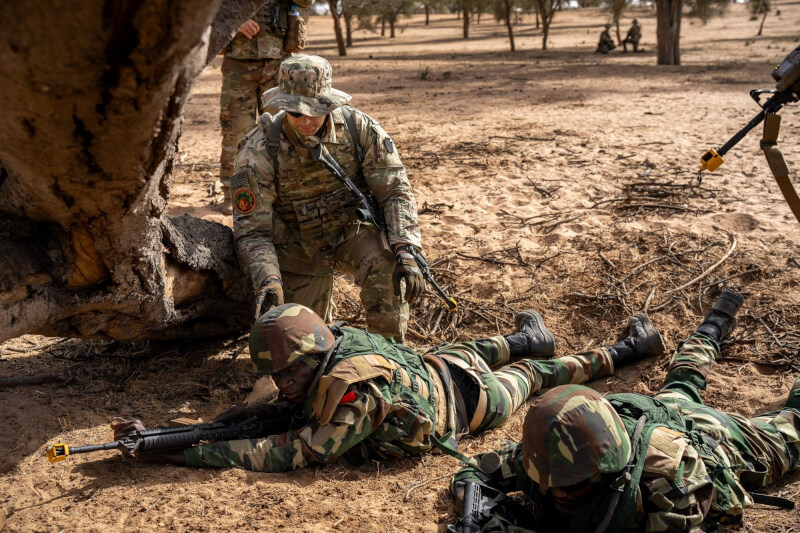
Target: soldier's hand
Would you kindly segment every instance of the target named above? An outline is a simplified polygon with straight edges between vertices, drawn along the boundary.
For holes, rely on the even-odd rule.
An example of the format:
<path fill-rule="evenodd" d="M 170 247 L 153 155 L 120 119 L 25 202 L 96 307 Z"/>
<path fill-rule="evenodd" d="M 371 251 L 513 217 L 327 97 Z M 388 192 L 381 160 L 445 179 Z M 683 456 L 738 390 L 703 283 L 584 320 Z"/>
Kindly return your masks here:
<path fill-rule="evenodd" d="M 401 289 L 400 284 L 401 280 L 405 280 L 405 300 L 409 303 L 413 303 L 422 293 L 424 289 L 424 279 L 420 270 L 416 262 L 411 254 L 407 252 L 402 252 L 396 255 L 396 263 L 393 275 L 394 291 L 395 295 L 400 295 Z"/>
<path fill-rule="evenodd" d="M 138 431 L 143 431 L 145 428 L 140 420 L 136 419 L 126 420 L 111 423 L 111 428 L 114 432 L 114 440 L 118 440 L 131 435 Z"/>
<path fill-rule="evenodd" d="M 253 19 L 248 19 L 239 30 L 239 34 L 240 33 L 250 40 L 259 32 L 260 28 L 258 24 Z"/>
<path fill-rule="evenodd" d="M 281 279 L 274 277 L 267 279 L 257 293 L 256 296 L 255 321 L 259 318 L 272 307 L 284 304 L 284 296 Z"/>
<path fill-rule="evenodd" d="M 252 408 L 236 405 L 231 405 L 231 406 L 213 419 L 212 422 L 217 423 L 225 423 L 233 421 L 239 421 L 248 419 L 259 414 L 258 410 Z"/>

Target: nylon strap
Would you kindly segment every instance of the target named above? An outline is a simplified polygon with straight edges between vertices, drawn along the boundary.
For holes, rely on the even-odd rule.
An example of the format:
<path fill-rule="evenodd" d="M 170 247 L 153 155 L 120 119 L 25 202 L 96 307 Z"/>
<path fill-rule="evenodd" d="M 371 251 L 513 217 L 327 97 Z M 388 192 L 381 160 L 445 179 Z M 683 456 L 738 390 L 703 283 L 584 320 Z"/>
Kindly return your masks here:
<path fill-rule="evenodd" d="M 772 173 L 775 178 L 784 197 L 798 222 L 800 222 L 800 198 L 793 186 L 789 177 L 789 172 L 783 156 L 777 145 L 777 140 L 779 133 L 781 116 L 775 113 L 767 113 L 765 117 L 763 138 L 760 144 L 761 148 L 764 152 Z"/>
<path fill-rule="evenodd" d="M 278 156 L 281 150 L 280 141 L 280 137 L 285 111 L 282 110 L 273 116 L 266 148 L 268 153 L 272 158 L 274 177 L 277 180 L 279 172 Z"/>
<path fill-rule="evenodd" d="M 783 509 L 791 510 L 795 508 L 795 503 L 788 499 L 776 496 L 773 496 L 760 493 L 749 493 L 755 503 L 772 506 Z"/>
<path fill-rule="evenodd" d="M 354 118 L 350 106 L 342 106 L 341 108 L 342 114 L 354 144 L 354 150 L 359 171 L 360 173 L 364 155 L 363 147 L 360 142 L 360 135 L 356 127 Z"/>

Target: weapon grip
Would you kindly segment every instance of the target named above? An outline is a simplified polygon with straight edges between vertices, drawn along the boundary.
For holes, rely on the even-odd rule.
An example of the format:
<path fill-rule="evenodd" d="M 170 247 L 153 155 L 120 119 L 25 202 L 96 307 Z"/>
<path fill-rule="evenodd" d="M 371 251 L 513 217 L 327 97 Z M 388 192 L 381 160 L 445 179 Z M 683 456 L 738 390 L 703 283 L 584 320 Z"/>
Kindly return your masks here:
<path fill-rule="evenodd" d="M 464 489 L 464 501 L 462 511 L 462 516 L 459 522 L 460 526 L 459 533 L 480 533 L 481 529 L 479 521 L 481 514 L 481 490 L 479 485 L 470 481 L 466 481 Z"/>

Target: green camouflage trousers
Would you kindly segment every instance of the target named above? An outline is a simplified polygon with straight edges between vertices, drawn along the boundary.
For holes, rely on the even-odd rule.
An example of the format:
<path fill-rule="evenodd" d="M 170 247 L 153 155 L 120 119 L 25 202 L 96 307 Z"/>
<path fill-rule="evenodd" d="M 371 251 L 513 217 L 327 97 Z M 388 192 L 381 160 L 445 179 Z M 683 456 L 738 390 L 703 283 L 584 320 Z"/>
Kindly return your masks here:
<path fill-rule="evenodd" d="M 220 161 L 220 178 L 227 195 L 230 187 L 230 178 L 233 172 L 238 142 L 256 125 L 256 121 L 262 112 L 261 95 L 264 91 L 277 85 L 277 75 L 282 58 L 270 59 L 240 60 L 224 57 L 221 68 L 223 81 L 220 98 L 220 120 L 222 136 L 222 147 Z"/>
<path fill-rule="evenodd" d="M 477 409 L 467 408 L 469 420 L 469 433 L 476 434 L 500 426 L 533 395 L 537 394 L 543 390 L 566 384 L 580 384 L 595 378 L 613 374 L 614 367 L 609 351 L 602 347 L 580 354 L 545 360 L 522 359 L 506 365 L 510 360 L 508 343 L 502 335 L 475 341 L 439 346 L 428 351 L 425 355 L 435 355 L 446 362 L 453 373 L 464 372 L 476 386 L 474 391 L 461 391 L 466 403 L 476 403 Z M 468 396 L 474 396 L 478 402 L 470 402 Z"/>
<path fill-rule="evenodd" d="M 362 226 L 361 230 L 350 238 L 336 246 L 334 267 L 336 271 L 353 275 L 356 284 L 360 289 L 360 298 L 365 311 L 368 331 L 402 343 L 409 319 L 409 306 L 402 295 L 395 295 L 392 277 L 395 265 L 393 257 L 383 246 L 380 236 L 372 226 Z M 299 274 L 281 270 L 285 303 L 299 303 L 312 309 L 328 323 L 333 321 L 332 295 L 333 275 L 314 276 Z M 282 257 L 282 250 L 278 250 L 278 256 Z"/>
<path fill-rule="evenodd" d="M 738 469 L 739 480 L 744 487 L 750 489 L 762 487 L 780 478 L 794 468 L 800 468 L 800 375 L 795 381 L 790 391 L 785 408 L 748 419 L 735 413 L 726 413 L 703 405 L 698 391 L 706 389 L 706 381 L 719 351 L 718 344 L 704 335 L 695 333 L 677 349 L 672 358 L 664 386 L 655 397 L 679 411 L 684 417 L 692 420 L 699 429 L 711 436 L 720 444 L 717 450 L 731 466 Z M 746 495 L 737 493 L 734 487 L 734 494 L 743 504 L 750 498 Z"/>

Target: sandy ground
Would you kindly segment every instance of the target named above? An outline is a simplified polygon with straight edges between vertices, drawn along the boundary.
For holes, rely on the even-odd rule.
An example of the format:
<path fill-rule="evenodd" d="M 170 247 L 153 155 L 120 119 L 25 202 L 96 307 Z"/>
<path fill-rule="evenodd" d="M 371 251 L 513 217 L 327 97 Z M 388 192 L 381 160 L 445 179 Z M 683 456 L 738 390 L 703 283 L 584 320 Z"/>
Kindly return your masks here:
<path fill-rule="evenodd" d="M 459 300 L 463 309 L 447 317 L 431 293 L 415 307 L 408 341 L 415 346 L 509 332 L 515 310 L 538 308 L 556 335 L 559 355 L 614 341 L 630 314 L 646 307 L 671 349 L 696 326 L 724 285 L 738 288 L 748 295 L 733 343 L 724 350 L 704 398 L 713 406 L 749 415 L 780 407 L 800 366 L 800 228 L 783 200 L 758 147 L 758 129 L 731 151 L 722 169 L 696 182 L 699 156 L 709 147 L 718 147 L 758 112 L 747 91 L 771 86 L 770 69 L 800 42 L 800 2 L 776 1 L 761 38 L 741 4 L 706 25 L 684 19 L 681 67 L 657 67 L 655 57 L 655 13 L 647 7 L 631 11 L 623 22 L 623 33 L 633 15 L 642 22 L 644 53 L 592 54 L 606 14 L 594 9 L 557 13 L 546 52 L 531 17 L 516 27 L 518 52 L 509 54 L 504 27 L 485 17 L 465 42 L 456 16 L 438 14 L 426 28 L 422 16 L 401 20 L 396 40 L 359 31 L 346 58 L 336 58 L 330 18 L 311 19 L 312 52 L 331 58 L 337 87 L 353 95 L 353 103 L 380 121 L 398 145 L 417 195 L 426 253 L 441 281 Z M 0 378 L 59 374 L 69 381 L 0 390 L 0 528 L 9 531 L 442 531 L 456 516 L 445 478 L 459 467 L 451 457 L 427 456 L 352 468 L 343 462 L 286 474 L 148 466 L 128 461 L 112 451 L 80 456 L 52 465 L 41 456 L 47 444 L 62 441 L 74 445 L 110 440 L 109 422 L 118 417 L 139 417 L 149 426 L 177 417 L 209 417 L 250 394 L 254 382 L 245 356 L 232 359 L 243 339 L 165 346 L 25 337 L 11 340 L 0 348 Z M 218 174 L 219 132 L 218 125 L 219 61 L 203 71 L 188 105 L 169 214 L 188 213 L 227 223 L 212 207 L 206 190 Z M 667 357 L 623 369 L 618 376 L 592 384 L 600 391 L 657 391 Z M 757 506 L 744 517 L 747 531 L 792 531 L 800 513 Z M 782 146 L 796 184 L 800 165 L 800 115 L 795 107 L 784 110 Z M 500 429 L 462 443 L 466 453 L 484 451 L 518 435 L 525 408 Z M 335 293 L 339 316 L 363 324 L 351 284 L 340 278 Z M 767 492 L 800 501 L 800 476 L 795 472 Z"/>

